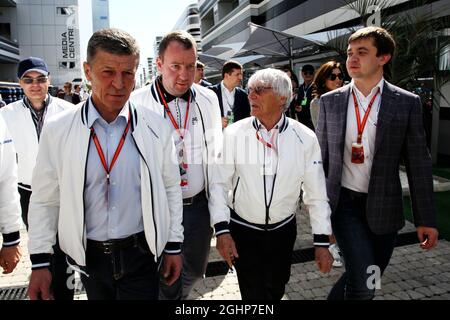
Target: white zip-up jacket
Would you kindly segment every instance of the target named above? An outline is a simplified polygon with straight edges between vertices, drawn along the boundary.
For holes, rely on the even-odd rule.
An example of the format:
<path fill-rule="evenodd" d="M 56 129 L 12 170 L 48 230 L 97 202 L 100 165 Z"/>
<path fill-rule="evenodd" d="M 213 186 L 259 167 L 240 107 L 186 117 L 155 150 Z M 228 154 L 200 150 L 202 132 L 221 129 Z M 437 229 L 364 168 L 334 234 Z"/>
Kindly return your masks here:
<path fill-rule="evenodd" d="M 203 171 L 205 179 L 205 186 L 206 194 L 209 200 L 211 192 L 214 192 L 215 186 L 211 186 L 211 176 L 215 168 L 216 151 L 220 149 L 223 137 L 222 132 L 220 109 L 218 99 L 216 95 L 213 91 L 196 84 L 193 84 L 190 89 L 192 98 L 191 105 L 195 105 L 196 111 L 199 115 L 203 131 L 203 164 Z M 166 113 L 154 81 L 150 86 L 146 86 L 133 92 L 131 96 L 130 101 L 149 108 L 160 115 L 162 117 L 166 117 Z M 209 203 L 209 208 L 211 211 L 211 206 Z"/>
<path fill-rule="evenodd" d="M 327 235 L 331 234 L 330 211 L 328 200 L 319 144 L 313 131 L 296 121 L 286 117 L 279 129 L 277 152 L 278 156 L 278 164 L 271 202 L 267 212 L 265 194 L 265 185 L 263 171 L 265 152 L 265 146 L 257 139 L 256 134 L 259 123 L 254 116 L 235 123 L 225 129 L 224 136 L 223 150 L 219 155 L 219 162 L 222 162 L 213 178 L 214 183 L 222 186 L 222 191 L 213 193 L 211 201 L 213 203 L 211 213 L 212 223 L 215 227 L 217 235 L 228 232 L 228 224 L 230 220 L 230 208 L 234 210 L 244 224 L 251 228 L 266 226 L 266 214 L 268 214 L 268 225 L 276 225 L 287 221 L 296 211 L 301 190 L 303 189 L 303 201 L 308 207 L 315 245 L 328 245 L 329 241 Z"/>
<path fill-rule="evenodd" d="M 86 237 L 84 203 L 84 192 L 87 158 L 91 136 L 87 117 L 90 100 L 50 119 L 42 131 L 36 169 L 33 173 L 32 186 L 33 191 L 30 202 L 29 231 L 29 248 L 33 269 L 48 263 L 58 230 L 60 248 L 69 256 L 68 261 L 81 267 L 85 266 Z M 179 172 L 175 156 L 175 148 L 169 127 L 160 117 L 147 109 L 129 103 L 131 124 L 129 137 L 135 142 L 140 158 L 141 186 L 141 202 L 145 235 L 150 249 L 155 256 L 155 260 L 161 255 L 167 243 L 183 243 L 182 210 L 182 197 Z"/>
<path fill-rule="evenodd" d="M 14 147 L 13 140 L 1 115 L 0 116 L 0 232 L 3 236 L 3 246 L 13 246 L 19 243 L 20 239 L 20 235 L 19 231 L 21 223 L 21 212 L 19 196 L 17 189 L 17 176 L 16 153 Z"/>
<path fill-rule="evenodd" d="M 29 109 L 25 104 L 23 100 L 19 100 L 0 109 L 0 111 L 4 118 L 9 130 L 13 137 L 18 159 L 18 179 L 19 187 L 30 191 L 32 172 L 35 166 L 38 149 L 39 141 L 34 123 Z M 49 118 L 59 113 L 70 108 L 74 108 L 74 105 L 58 98 L 48 95 L 48 104 L 43 126 L 44 128 Z"/>

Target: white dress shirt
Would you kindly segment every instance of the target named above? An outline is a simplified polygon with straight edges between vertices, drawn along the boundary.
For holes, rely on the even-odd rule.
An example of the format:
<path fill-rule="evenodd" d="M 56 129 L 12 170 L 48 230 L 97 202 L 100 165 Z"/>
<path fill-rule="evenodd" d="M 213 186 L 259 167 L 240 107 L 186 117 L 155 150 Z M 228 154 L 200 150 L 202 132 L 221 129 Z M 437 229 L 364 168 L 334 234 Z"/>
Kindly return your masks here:
<path fill-rule="evenodd" d="M 282 116 L 278 123 L 269 131 L 265 128 L 263 124 L 258 121 L 260 137 L 265 141 L 271 144 L 272 148 L 265 146 L 264 162 L 264 166 L 261 170 L 263 175 L 265 175 L 266 196 L 267 206 L 269 203 L 273 192 L 274 180 L 278 170 L 278 139 L 279 129 L 285 120 L 285 116 Z"/>
<path fill-rule="evenodd" d="M 222 96 L 223 107 L 224 115 L 226 118 L 228 111 L 233 111 L 233 108 L 235 100 L 235 94 L 236 88 L 232 88 L 234 89 L 231 91 L 228 90 L 222 80 L 221 84 Z"/>
<path fill-rule="evenodd" d="M 140 157 L 132 137 L 130 128 L 127 135 L 121 151 L 114 166 L 110 171 L 110 183 L 107 185 L 106 172 L 101 162 L 99 155 L 92 137 L 89 147 L 84 195 L 86 218 L 86 231 L 88 239 L 99 241 L 124 238 L 144 230 L 143 218 L 141 202 L 141 182 Z M 128 121 L 129 111 L 128 103 L 124 106 L 116 119 L 109 124 L 103 119 L 95 108 L 91 98 L 89 102 L 88 121 L 89 128 L 93 126 L 109 167 Z"/>
<path fill-rule="evenodd" d="M 358 89 L 352 80 L 351 85 L 351 90 L 355 93 L 358 103 L 360 116 L 362 121 L 372 98 L 377 92 L 379 87 L 380 92 L 374 101 L 366 124 L 362 134 L 362 143 L 364 150 L 364 163 L 360 164 L 351 163 L 352 143 L 357 142 L 358 131 L 357 127 L 355 107 L 352 93 L 350 96 L 348 104 L 347 120 L 344 151 L 344 158 L 342 178 L 341 183 L 343 187 L 359 192 L 364 193 L 368 192 L 371 169 L 374 155 L 375 143 L 378 115 L 381 104 L 381 99 L 384 82 L 383 77 L 378 84 L 372 89 L 369 95 L 365 97 Z"/>
<path fill-rule="evenodd" d="M 183 195 L 183 199 L 192 197 L 201 192 L 205 187 L 205 179 L 202 167 L 203 160 L 202 153 L 203 134 L 200 116 L 196 111 L 195 101 L 191 101 L 189 109 L 189 118 L 187 122 L 187 132 L 184 137 L 184 146 L 185 158 L 187 161 L 188 166 L 187 170 L 187 176 L 188 186 L 182 188 Z M 187 103 L 184 99 L 176 98 L 168 103 L 168 106 L 175 120 L 180 128 L 184 127 L 187 108 Z M 166 119 L 173 130 L 172 134 L 176 147 L 177 153 L 179 153 L 182 147 L 182 143 L 179 135 L 176 131 L 169 117 L 167 115 Z"/>

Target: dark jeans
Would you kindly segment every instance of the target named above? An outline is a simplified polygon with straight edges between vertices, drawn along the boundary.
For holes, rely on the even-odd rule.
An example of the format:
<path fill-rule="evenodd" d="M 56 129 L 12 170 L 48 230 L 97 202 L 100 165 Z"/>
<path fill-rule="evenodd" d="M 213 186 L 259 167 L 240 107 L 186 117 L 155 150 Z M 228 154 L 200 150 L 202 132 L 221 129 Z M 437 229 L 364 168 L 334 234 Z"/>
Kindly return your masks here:
<path fill-rule="evenodd" d="M 59 247 L 58 235 L 56 235 L 56 243 L 53 247 L 54 253 L 51 258 L 51 264 L 50 269 L 52 276 L 52 281 L 51 286 L 53 293 L 54 300 L 73 300 L 74 294 L 74 288 L 73 284 L 74 276 L 74 271 L 67 266 L 66 255 Z M 21 188 L 18 188 L 20 196 L 20 200 L 22 213 L 22 219 L 28 231 L 28 213 L 30 198 L 32 192 Z"/>
<path fill-rule="evenodd" d="M 75 274 L 73 269 L 70 268 L 67 262 L 66 255 L 61 249 L 59 245 L 58 236 L 57 234 L 57 242 L 53 247 L 54 253 L 51 259 L 51 266 L 50 268 L 52 276 L 52 280 L 51 287 L 53 292 L 53 296 L 55 300 L 73 300 L 74 294 L 74 278 Z"/>
<path fill-rule="evenodd" d="M 288 282 L 290 277 L 292 254 L 297 232 L 296 229 L 296 218 L 285 225 L 277 229 L 270 231 L 262 231 L 253 229 L 231 221 L 230 226 L 231 235 L 234 239 L 239 257 L 235 259 L 235 264 L 242 300 L 281 300 L 285 291 L 285 286 Z"/>
<path fill-rule="evenodd" d="M 113 249 L 110 253 L 106 253 L 101 249 L 93 245 L 89 239 L 87 243 L 86 259 L 86 269 L 88 276 L 81 274 L 81 279 L 86 291 L 89 300 L 158 300 L 158 282 L 159 278 L 158 269 L 158 262 L 155 262 L 154 256 L 150 250 L 142 232 L 137 242 L 125 248 Z"/>
<path fill-rule="evenodd" d="M 30 199 L 31 195 L 31 191 L 26 190 L 21 188 L 18 188 L 18 189 L 20 196 L 20 201 L 22 213 L 22 219 L 28 231 L 28 212 Z"/>
<path fill-rule="evenodd" d="M 340 249 L 343 255 L 345 263 L 345 272 L 330 291 L 328 298 L 330 300 L 341 300 L 345 299 L 360 300 L 369 300 L 373 298 L 375 293 L 375 276 L 374 267 L 379 269 L 380 278 L 389 263 L 395 244 L 397 233 L 378 235 L 374 234 L 369 228 L 366 217 L 366 207 L 367 195 L 342 188 L 340 195 L 339 203 L 336 211 L 331 218 L 333 231 Z"/>
<path fill-rule="evenodd" d="M 181 275 L 172 286 L 167 286 L 162 278 L 160 284 L 160 292 L 159 296 L 160 300 L 186 300 L 195 284 L 198 280 L 202 279 L 206 271 L 210 248 L 212 233 L 212 229 L 210 225 L 210 217 L 208 207 L 208 202 L 205 196 L 197 200 L 192 205 L 183 205 L 183 216 L 184 238 L 182 251 L 183 263 L 183 267 Z"/>

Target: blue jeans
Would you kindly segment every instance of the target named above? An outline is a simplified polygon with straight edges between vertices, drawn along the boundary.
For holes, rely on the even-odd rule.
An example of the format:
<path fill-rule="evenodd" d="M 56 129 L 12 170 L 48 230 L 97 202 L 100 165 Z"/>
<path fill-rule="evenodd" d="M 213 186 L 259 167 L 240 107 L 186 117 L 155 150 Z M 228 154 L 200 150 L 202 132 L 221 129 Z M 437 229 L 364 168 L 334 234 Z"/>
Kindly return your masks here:
<path fill-rule="evenodd" d="M 397 233 L 377 235 L 371 231 L 367 222 L 366 211 L 367 194 L 358 193 L 342 187 L 338 206 L 331 218 L 333 231 L 340 249 L 343 255 L 345 263 L 345 272 L 330 291 L 328 298 L 330 300 L 341 300 L 345 299 L 358 300 L 368 300 L 373 299 L 375 292 L 375 273 L 373 267 L 378 268 L 380 277 L 386 268 L 390 259 L 395 245 Z"/>
<path fill-rule="evenodd" d="M 186 300 L 195 284 L 198 280 L 202 279 L 205 273 L 208 262 L 212 233 L 212 229 L 210 225 L 210 216 L 206 197 L 196 200 L 192 205 L 183 205 L 183 216 L 184 238 L 182 249 L 183 267 L 181 275 L 172 286 L 167 286 L 161 278 L 159 297 L 160 300 Z"/>

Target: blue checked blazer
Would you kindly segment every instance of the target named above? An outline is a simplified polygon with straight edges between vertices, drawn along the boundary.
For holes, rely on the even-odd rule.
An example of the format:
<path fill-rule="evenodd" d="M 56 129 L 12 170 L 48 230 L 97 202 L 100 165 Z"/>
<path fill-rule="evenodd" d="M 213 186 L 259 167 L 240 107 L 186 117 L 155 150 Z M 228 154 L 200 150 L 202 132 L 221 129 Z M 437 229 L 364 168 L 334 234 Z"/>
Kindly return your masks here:
<path fill-rule="evenodd" d="M 376 133 L 374 158 L 370 176 L 366 213 L 370 229 L 376 234 L 385 234 L 395 232 L 402 228 L 405 224 L 403 211 L 402 190 L 399 175 L 399 163 L 404 163 L 407 173 L 412 202 L 412 207 L 415 226 L 436 227 L 436 213 L 433 201 L 432 166 L 430 154 L 427 149 L 422 120 L 422 112 L 420 98 L 413 94 L 385 81 L 378 118 L 378 124 Z M 333 216 L 337 207 L 340 193 L 343 163 L 344 142 L 346 133 L 347 111 L 351 90 L 350 84 L 323 95 L 320 100 L 320 111 L 316 132 L 321 148 L 328 195 Z"/>

